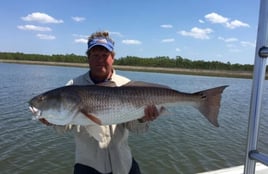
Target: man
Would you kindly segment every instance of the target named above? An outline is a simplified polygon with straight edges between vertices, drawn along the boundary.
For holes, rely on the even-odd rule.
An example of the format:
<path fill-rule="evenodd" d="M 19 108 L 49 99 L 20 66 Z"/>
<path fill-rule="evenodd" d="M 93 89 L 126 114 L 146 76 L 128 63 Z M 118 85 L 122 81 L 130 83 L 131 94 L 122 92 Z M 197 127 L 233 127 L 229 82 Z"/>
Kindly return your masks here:
<path fill-rule="evenodd" d="M 147 106 L 144 111 L 144 115 L 141 119 L 117 125 L 81 127 L 79 132 L 75 131 L 74 132 L 76 148 L 75 155 L 75 159 L 74 174 L 105 174 L 109 173 L 118 174 L 140 174 L 139 166 L 132 156 L 131 151 L 128 145 L 128 137 L 129 131 L 134 132 L 145 132 L 148 128 L 148 121 L 154 120 L 159 114 L 159 113 L 155 106 Z M 109 32 L 96 32 L 91 35 L 88 40 L 88 45 L 87 56 L 90 70 L 84 74 L 73 79 L 68 82 L 67 85 L 93 85 L 109 81 L 113 82 L 116 86 L 121 86 L 131 81 L 125 77 L 116 74 L 115 70 L 113 69 L 113 65 L 115 57 L 114 46 L 114 42 L 109 36 Z M 44 119 L 42 122 L 47 123 Z"/>

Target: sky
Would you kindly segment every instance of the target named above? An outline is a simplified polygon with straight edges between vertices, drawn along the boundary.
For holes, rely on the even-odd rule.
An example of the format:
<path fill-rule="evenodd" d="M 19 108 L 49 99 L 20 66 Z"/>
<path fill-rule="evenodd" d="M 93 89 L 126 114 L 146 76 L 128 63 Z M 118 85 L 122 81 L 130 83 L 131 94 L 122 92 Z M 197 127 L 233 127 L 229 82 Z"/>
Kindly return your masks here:
<path fill-rule="evenodd" d="M 256 40 L 257 35 L 260 0 L 138 0 L 134 1 L 122 0 L 12 0 L 1 1 L 0 12 L 0 52 L 20 52 L 28 54 L 44 54 L 48 55 L 57 54 L 68 54 L 85 55 L 87 47 L 87 39 L 90 34 L 97 31 L 108 31 L 115 42 L 116 59 L 127 56 L 134 56 L 146 58 L 165 56 L 172 58 L 179 56 L 190 60 L 217 61 L 225 63 L 254 64 Z"/>

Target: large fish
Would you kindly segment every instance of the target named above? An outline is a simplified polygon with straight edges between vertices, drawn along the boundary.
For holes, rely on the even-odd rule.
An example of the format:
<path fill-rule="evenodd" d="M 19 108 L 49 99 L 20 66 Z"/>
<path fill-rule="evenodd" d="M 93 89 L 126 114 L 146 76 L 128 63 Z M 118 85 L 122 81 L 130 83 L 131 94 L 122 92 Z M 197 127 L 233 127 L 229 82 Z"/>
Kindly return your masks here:
<path fill-rule="evenodd" d="M 199 110 L 213 125 L 217 127 L 219 126 L 217 118 L 219 111 L 222 91 L 228 86 L 222 86 L 193 93 L 186 93 L 175 90 L 168 87 L 156 84 L 137 82 L 130 82 L 130 83 L 120 87 L 112 87 L 103 85 L 75 86 L 76 85 L 62 87 L 48 91 L 33 98 L 29 102 L 29 108 L 33 113 L 35 119 L 45 118 L 49 123 L 57 125 L 106 125 L 117 124 L 126 122 L 144 117 L 144 108 L 149 105 L 155 105 L 160 110 L 171 106 L 186 105 L 190 105 Z"/>

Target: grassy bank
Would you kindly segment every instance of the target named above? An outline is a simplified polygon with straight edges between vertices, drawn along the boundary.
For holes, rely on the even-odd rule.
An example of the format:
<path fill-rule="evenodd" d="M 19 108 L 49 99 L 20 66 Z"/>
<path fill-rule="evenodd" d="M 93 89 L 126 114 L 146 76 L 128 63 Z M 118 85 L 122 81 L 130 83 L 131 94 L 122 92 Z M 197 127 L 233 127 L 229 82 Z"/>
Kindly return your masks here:
<path fill-rule="evenodd" d="M 166 73 L 179 74 L 193 75 L 208 76 L 226 77 L 243 78 L 252 78 L 252 72 L 246 71 L 230 71 L 224 70 L 218 71 L 220 70 L 209 70 L 193 69 L 173 68 L 150 67 L 132 66 L 126 66 L 114 65 L 115 68 L 119 70 L 133 71 L 150 72 Z M 83 63 L 76 63 L 56 62 L 35 61 L 30 61 L 22 60 L 24 61 L 18 60 L 4 60 L 0 59 L 0 63 L 7 63 L 28 64 L 46 65 L 55 66 L 64 66 L 79 67 L 83 67 L 87 68 L 89 64 Z M 266 80 L 268 76 L 266 74 Z"/>

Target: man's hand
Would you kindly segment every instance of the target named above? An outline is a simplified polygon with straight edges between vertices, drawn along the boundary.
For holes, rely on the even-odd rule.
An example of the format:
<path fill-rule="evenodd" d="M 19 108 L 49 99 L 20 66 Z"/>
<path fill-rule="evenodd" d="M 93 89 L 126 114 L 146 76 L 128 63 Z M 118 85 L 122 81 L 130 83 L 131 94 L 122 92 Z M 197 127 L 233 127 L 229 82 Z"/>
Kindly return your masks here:
<path fill-rule="evenodd" d="M 40 122 L 48 126 L 49 126 L 53 125 L 46 120 L 47 119 L 42 118 L 38 120 L 40 121 Z"/>
<path fill-rule="evenodd" d="M 158 110 L 155 105 L 148 105 L 144 110 L 144 116 L 142 118 L 138 119 L 140 122 L 152 121 L 156 119 L 165 109 L 166 108 L 162 107 Z"/>

